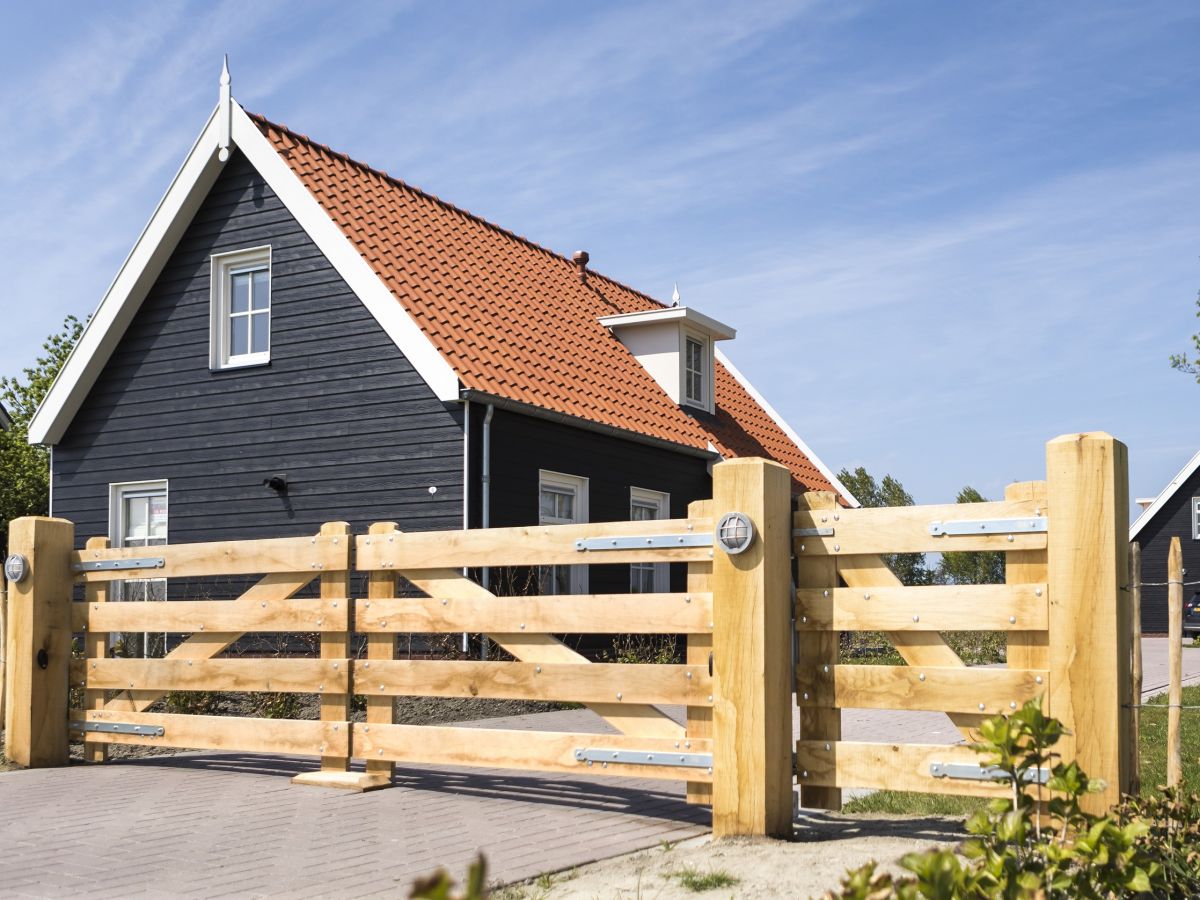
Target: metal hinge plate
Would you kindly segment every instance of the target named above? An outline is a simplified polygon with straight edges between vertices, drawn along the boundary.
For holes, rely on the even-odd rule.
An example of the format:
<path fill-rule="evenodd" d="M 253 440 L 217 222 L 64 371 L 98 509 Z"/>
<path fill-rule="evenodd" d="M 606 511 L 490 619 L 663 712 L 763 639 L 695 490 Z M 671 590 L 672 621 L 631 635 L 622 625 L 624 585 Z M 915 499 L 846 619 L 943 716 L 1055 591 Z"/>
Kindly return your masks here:
<path fill-rule="evenodd" d="M 1007 773 L 995 766 L 984 766 L 976 764 L 962 763 L 957 764 L 933 763 L 930 766 L 930 775 L 936 778 L 948 778 L 968 780 L 999 781 L 1007 779 Z M 1047 784 L 1050 774 L 1049 769 L 1041 768 L 1035 770 L 1031 769 L 1026 772 L 1026 783 Z"/>
<path fill-rule="evenodd" d="M 124 570 L 133 569 L 152 569 L 165 567 L 165 559 L 161 557 L 153 558 L 136 558 L 89 561 L 76 564 L 72 569 L 76 572 Z"/>
<path fill-rule="evenodd" d="M 123 734 L 130 734 L 155 737 L 162 737 L 165 733 L 164 726 L 111 722 L 85 721 L 87 722 L 70 722 L 70 729 L 75 731 Z"/>
<path fill-rule="evenodd" d="M 713 536 L 710 532 L 634 537 L 617 537 L 587 538 L 575 540 L 575 547 L 577 551 L 630 550 L 643 549 L 666 549 L 676 547 L 708 547 L 713 545 Z"/>
<path fill-rule="evenodd" d="M 830 527 L 818 527 L 814 528 L 799 528 L 793 529 L 793 537 L 833 537 L 835 533 L 834 528 Z"/>
<path fill-rule="evenodd" d="M 576 748 L 574 752 L 575 759 L 580 762 L 608 764 L 626 764 L 696 768 L 707 769 L 711 774 L 712 768 L 712 755 L 700 753 L 652 751 L 613 750 L 594 748 Z"/>
<path fill-rule="evenodd" d="M 1047 517 L 1030 517 L 1005 519 L 936 521 L 929 523 L 929 533 L 934 536 L 949 535 L 1032 533 L 1046 532 L 1048 528 Z"/>

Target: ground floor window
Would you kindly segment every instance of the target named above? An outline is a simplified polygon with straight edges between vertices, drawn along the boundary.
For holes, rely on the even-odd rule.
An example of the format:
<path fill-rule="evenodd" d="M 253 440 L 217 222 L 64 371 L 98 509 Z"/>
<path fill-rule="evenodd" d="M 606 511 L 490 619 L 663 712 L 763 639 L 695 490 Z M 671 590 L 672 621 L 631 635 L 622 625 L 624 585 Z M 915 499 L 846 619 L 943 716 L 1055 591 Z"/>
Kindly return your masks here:
<path fill-rule="evenodd" d="M 1192 500 L 1192 511 L 1193 539 L 1200 540 L 1200 497 L 1194 497 Z"/>
<path fill-rule="evenodd" d="M 588 522 L 588 479 L 578 476 L 542 470 L 539 473 L 539 523 L 545 525 L 581 524 Z M 587 594 L 587 566 L 556 565 L 539 567 L 539 588 L 542 595 L 573 594 Z"/>
<path fill-rule="evenodd" d="M 115 547 L 152 547 L 165 545 L 167 541 L 168 517 L 168 483 L 164 480 L 112 484 L 110 488 L 110 544 Z M 167 580 L 162 578 L 152 579 L 130 579 L 112 583 L 112 601 L 161 601 L 167 598 Z M 163 635 L 119 635 L 116 640 L 125 645 L 123 649 L 141 656 L 161 655 Z"/>
<path fill-rule="evenodd" d="M 663 492 L 634 487 L 630 488 L 630 521 L 660 520 L 669 518 L 669 495 Z M 669 589 L 669 565 L 664 563 L 633 563 L 630 567 L 630 593 L 645 593 L 664 592 Z"/>

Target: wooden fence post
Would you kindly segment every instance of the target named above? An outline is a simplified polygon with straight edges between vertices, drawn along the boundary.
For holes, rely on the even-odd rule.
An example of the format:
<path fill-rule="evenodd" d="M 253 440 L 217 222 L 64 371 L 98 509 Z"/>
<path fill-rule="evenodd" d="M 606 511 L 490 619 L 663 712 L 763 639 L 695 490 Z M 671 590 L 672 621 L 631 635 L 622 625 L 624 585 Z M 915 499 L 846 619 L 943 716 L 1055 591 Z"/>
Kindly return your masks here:
<path fill-rule="evenodd" d="M 792 771 L 791 562 L 791 476 L 785 466 L 759 459 L 735 459 L 718 464 L 713 471 L 713 515 L 718 521 L 726 513 L 736 511 L 748 516 L 755 529 L 755 539 L 745 551 L 731 556 L 715 544 L 712 580 L 714 598 L 713 825 L 714 836 L 741 835 L 789 836 L 792 828 Z"/>
<path fill-rule="evenodd" d="M 712 708 L 707 706 L 687 706 L 686 711 L 686 735 L 688 739 L 698 738 L 707 739 L 712 737 Z M 712 632 L 705 634 L 689 634 L 686 639 L 686 663 L 690 666 L 708 668 L 713 648 Z M 712 560 L 689 563 L 687 569 L 687 590 L 688 594 L 709 593 L 712 589 Z M 712 804 L 712 784 L 708 782 L 687 782 L 687 802 L 691 804 Z M 712 500 L 701 500 L 690 503 L 688 507 L 688 519 L 700 519 L 711 517 Z"/>
<path fill-rule="evenodd" d="M 44 517 L 24 517 L 9 523 L 9 553 L 24 556 L 28 563 L 28 572 L 20 582 L 8 582 L 9 604 L 5 724 L 7 757 L 17 764 L 29 767 L 65 766 L 68 760 L 68 688 L 71 636 L 70 610 L 73 582 L 70 556 L 74 540 L 74 525 L 69 521 Z"/>
<path fill-rule="evenodd" d="M 84 636 L 85 661 L 105 658 L 108 654 L 108 633 L 89 629 Z M 88 582 L 85 586 L 85 599 L 88 604 L 108 602 L 110 592 L 110 582 L 99 582 Z M 85 740 L 84 747 L 84 759 L 89 762 L 102 763 L 107 760 L 109 744 Z M 103 710 L 106 700 L 106 690 L 91 689 L 84 692 L 84 708 L 91 710 Z M 85 547 L 89 550 L 107 550 L 111 544 L 107 537 L 92 537 L 87 540 Z M 164 655 L 168 652 L 164 644 Z"/>
<path fill-rule="evenodd" d="M 1173 536 L 1170 541 L 1167 576 L 1168 584 L 1168 703 L 1166 783 L 1168 787 L 1176 787 L 1180 784 L 1182 771 L 1181 734 L 1182 692 L 1182 639 L 1183 603 L 1183 571 L 1181 542 L 1179 536 Z"/>
<path fill-rule="evenodd" d="M 1103 431 L 1060 436 L 1047 444 L 1049 655 L 1048 713 L 1061 720 L 1070 732 L 1057 746 L 1065 761 L 1076 760 L 1092 779 L 1104 780 L 1105 788 L 1082 799 L 1088 812 L 1102 813 L 1108 810 L 1128 787 L 1132 766 L 1128 739 L 1131 696 L 1131 659 L 1128 623 L 1128 479 L 1126 446 Z"/>
<path fill-rule="evenodd" d="M 365 777 L 361 786 L 365 790 L 391 786 L 396 764 L 392 761 L 368 759 L 365 764 Z M 368 576 L 368 601 L 392 598 L 397 595 L 398 577 L 394 571 L 371 571 Z M 391 696 L 367 696 L 366 723 L 368 727 L 375 724 L 390 725 L 394 723 L 395 698 Z M 395 655 L 396 634 L 391 633 L 368 633 L 367 638 L 367 662 L 393 660 Z M 368 533 L 373 536 L 399 533 L 396 522 L 372 523 Z"/>
<path fill-rule="evenodd" d="M 1130 774 L 1129 792 L 1137 797 L 1141 791 L 1140 740 L 1141 702 L 1143 685 L 1142 630 L 1141 624 L 1142 572 L 1140 543 L 1135 541 L 1130 545 L 1130 604 L 1131 662 L 1132 667 L 1130 692 L 1132 700 L 1129 741 L 1131 746 L 1132 770 Z"/>

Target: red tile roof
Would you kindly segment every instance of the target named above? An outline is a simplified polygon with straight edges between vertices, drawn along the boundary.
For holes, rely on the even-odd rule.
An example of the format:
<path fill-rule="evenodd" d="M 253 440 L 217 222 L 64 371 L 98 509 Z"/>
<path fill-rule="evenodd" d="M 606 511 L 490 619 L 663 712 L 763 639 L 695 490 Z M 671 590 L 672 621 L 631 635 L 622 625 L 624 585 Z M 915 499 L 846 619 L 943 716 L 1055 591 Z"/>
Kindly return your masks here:
<path fill-rule="evenodd" d="M 598 320 L 600 316 L 662 308 L 654 299 L 590 270 L 585 284 L 573 261 L 263 118 L 251 118 L 420 327 L 468 389 L 701 450 L 712 444 L 725 456 L 766 455 L 788 466 L 800 488 L 832 491 L 829 481 L 724 366 L 717 364 L 715 383 L 716 417 L 693 417 L 672 401 L 637 360 Z"/>

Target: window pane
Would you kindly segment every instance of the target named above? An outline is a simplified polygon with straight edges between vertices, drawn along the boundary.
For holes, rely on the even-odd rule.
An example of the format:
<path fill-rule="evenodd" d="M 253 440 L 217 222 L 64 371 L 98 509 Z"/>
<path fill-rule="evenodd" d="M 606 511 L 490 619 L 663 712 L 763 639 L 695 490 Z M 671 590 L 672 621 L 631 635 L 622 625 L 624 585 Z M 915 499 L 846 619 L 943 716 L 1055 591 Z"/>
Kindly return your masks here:
<path fill-rule="evenodd" d="M 540 513 L 543 518 L 574 522 L 574 493 L 555 488 L 542 486 L 540 500 Z"/>
<path fill-rule="evenodd" d="M 653 593 L 655 589 L 655 564 L 632 564 L 631 569 L 631 593 Z"/>
<path fill-rule="evenodd" d="M 634 501 L 631 508 L 631 521 L 640 521 L 657 520 L 659 510 L 657 504 L 653 504 L 643 501 Z"/>
<path fill-rule="evenodd" d="M 264 269 L 251 273 L 253 281 L 252 301 L 254 309 L 266 309 L 269 305 L 269 284 L 268 271 Z"/>
<path fill-rule="evenodd" d="M 167 496 L 159 494 L 148 498 L 149 516 L 148 514 L 149 524 L 148 537 L 158 543 L 165 543 L 167 535 Z"/>
<path fill-rule="evenodd" d="M 250 318 L 252 325 L 251 333 L 252 337 L 251 351 L 255 353 L 265 353 L 269 347 L 269 337 L 270 317 L 268 312 L 251 314 Z"/>
<path fill-rule="evenodd" d="M 146 497 L 128 497 L 125 501 L 124 519 L 125 525 L 122 544 L 130 545 L 143 545 L 145 539 L 148 535 L 148 502 Z"/>
<path fill-rule="evenodd" d="M 230 357 L 244 355 L 248 352 L 249 342 L 249 316 L 233 316 L 230 320 L 231 337 L 230 346 Z"/>
<path fill-rule="evenodd" d="M 250 273 L 239 273 L 231 276 L 231 312 L 246 312 L 249 308 L 250 284 Z"/>

